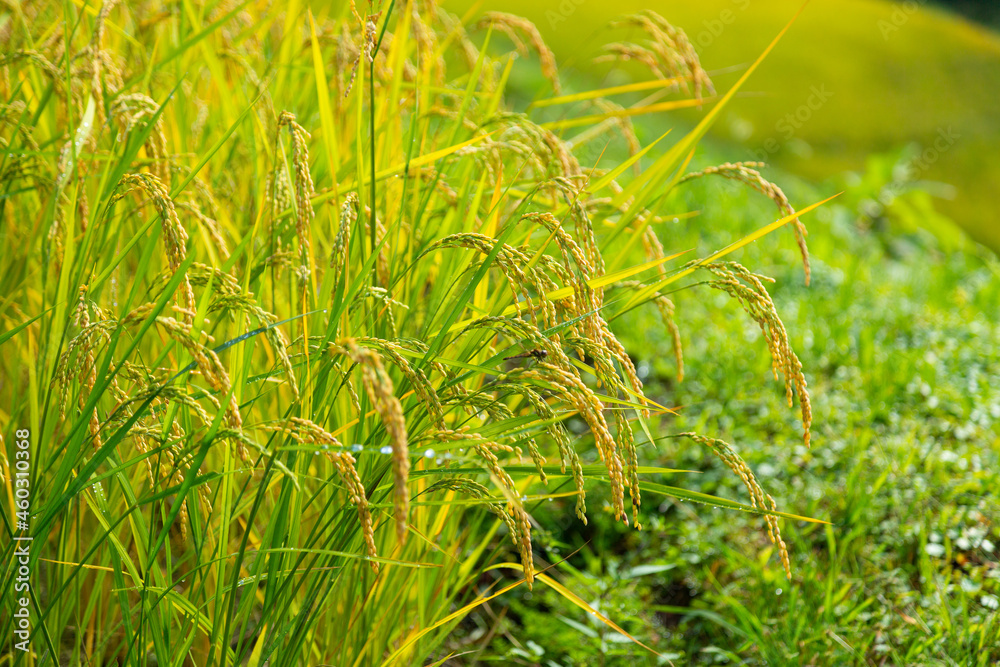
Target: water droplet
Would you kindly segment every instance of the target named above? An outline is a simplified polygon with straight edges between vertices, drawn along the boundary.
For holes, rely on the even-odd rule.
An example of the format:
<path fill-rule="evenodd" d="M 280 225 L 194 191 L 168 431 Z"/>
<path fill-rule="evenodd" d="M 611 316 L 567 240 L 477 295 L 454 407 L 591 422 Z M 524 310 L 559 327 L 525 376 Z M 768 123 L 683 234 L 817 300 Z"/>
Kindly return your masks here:
<path fill-rule="evenodd" d="M 380 453 L 385 454 L 387 455 L 392 453 L 392 449 L 391 446 L 384 446 L 379 449 Z"/>
<path fill-rule="evenodd" d="M 781 588 L 777 588 L 775 592 L 776 595 L 780 596 L 782 593 L 783 592 Z"/>
<path fill-rule="evenodd" d="M 363 446 L 360 444 L 356 444 L 351 445 L 351 450 L 354 452 L 359 452 L 363 451 Z"/>
<path fill-rule="evenodd" d="M 427 449 L 424 453 L 424 457 L 427 458 L 433 458 L 435 455 L 435 451 L 432 449 Z"/>

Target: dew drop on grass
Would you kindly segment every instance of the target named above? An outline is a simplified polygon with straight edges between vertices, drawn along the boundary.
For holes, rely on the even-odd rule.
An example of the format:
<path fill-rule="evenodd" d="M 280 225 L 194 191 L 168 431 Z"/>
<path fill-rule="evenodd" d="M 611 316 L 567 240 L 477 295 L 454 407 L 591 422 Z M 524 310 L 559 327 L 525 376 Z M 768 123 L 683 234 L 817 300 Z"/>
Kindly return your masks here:
<path fill-rule="evenodd" d="M 392 447 L 387 445 L 380 448 L 380 453 L 385 454 L 387 455 L 392 453 Z"/>
<path fill-rule="evenodd" d="M 775 594 L 778 596 L 782 595 L 782 591 L 783 592 L 781 588 L 777 588 L 779 589 L 776 589 Z"/>
<path fill-rule="evenodd" d="M 433 458 L 435 455 L 435 451 L 432 449 L 427 449 L 424 453 L 424 457 L 427 458 Z"/>
<path fill-rule="evenodd" d="M 351 450 L 356 453 L 362 451 L 364 447 L 360 444 L 354 443 L 356 444 L 351 445 Z"/>
<path fill-rule="evenodd" d="M 928 543 L 925 547 L 925 551 L 929 556 L 936 557 L 940 557 L 944 555 L 946 551 L 945 547 L 943 545 L 935 543 Z"/>

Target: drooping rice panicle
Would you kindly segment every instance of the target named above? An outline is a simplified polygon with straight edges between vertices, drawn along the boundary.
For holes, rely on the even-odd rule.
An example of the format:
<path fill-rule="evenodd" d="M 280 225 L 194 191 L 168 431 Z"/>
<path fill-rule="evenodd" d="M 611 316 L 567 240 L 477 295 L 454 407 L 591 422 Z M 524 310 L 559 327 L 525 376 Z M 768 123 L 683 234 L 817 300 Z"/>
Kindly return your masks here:
<path fill-rule="evenodd" d="M 470 441 L 483 466 L 500 485 L 508 499 L 507 509 L 513 516 L 513 523 L 516 527 L 517 543 L 520 554 L 528 587 L 531 589 L 534 581 L 534 572 L 532 551 L 530 518 L 524 509 L 522 500 L 513 480 L 506 471 L 493 450 L 498 449 L 509 449 L 509 446 L 487 441 L 477 434 L 457 431 L 442 431 L 434 435 L 439 440 L 449 442 L 464 440 Z"/>
<path fill-rule="evenodd" d="M 312 270 L 310 235 L 310 225 L 315 215 L 311 199 L 314 193 L 314 185 L 309 165 L 308 132 L 296 122 L 296 115 L 284 110 L 278 118 L 278 128 L 287 127 L 292 141 L 292 167 L 294 171 L 295 193 L 296 230 L 299 246 L 299 266 L 297 273 L 300 283 L 306 283 Z"/>
<path fill-rule="evenodd" d="M 761 328 L 772 358 L 772 371 L 775 379 L 783 374 L 788 406 L 792 407 L 795 393 L 799 397 L 805 445 L 810 445 L 812 416 L 810 396 L 800 360 L 790 346 L 787 333 L 771 298 L 764 285 L 764 281 L 773 283 L 773 279 L 753 273 L 738 263 L 727 262 L 700 265 L 721 279 L 712 281 L 708 285 L 732 295 Z"/>
<path fill-rule="evenodd" d="M 370 558 L 369 563 L 373 571 L 378 575 L 379 569 L 378 562 L 374 559 L 378 557 L 374 536 L 373 522 L 365 488 L 357 472 L 356 461 L 352 454 L 345 450 L 341 442 L 321 426 L 307 419 L 292 416 L 286 423 L 275 426 L 266 426 L 265 430 L 272 430 L 286 433 L 302 444 L 323 446 L 322 452 L 334 465 L 347 491 L 349 500 L 355 505 L 361 525 L 367 552 Z M 332 451 L 329 447 L 337 448 Z"/>
<path fill-rule="evenodd" d="M 478 27 L 489 26 L 508 35 L 522 54 L 527 56 L 527 51 L 518 35 L 523 34 L 528 40 L 539 59 L 542 74 L 550 83 L 556 96 L 560 94 L 562 90 L 555 58 L 551 50 L 545 43 L 537 27 L 529 21 L 521 17 L 503 12 L 490 11 L 485 13 L 479 22 Z"/>
<path fill-rule="evenodd" d="M 160 105 L 146 95 L 138 94 L 120 95 L 111 107 L 111 115 L 119 124 L 120 133 L 124 136 L 134 131 L 144 119 L 151 120 L 160 109 Z M 151 174 L 166 188 L 170 182 L 170 158 L 167 148 L 167 141 L 162 116 L 156 122 L 144 145 L 148 155 L 152 162 Z"/>
<path fill-rule="evenodd" d="M 686 437 L 698 443 L 706 446 L 714 453 L 735 473 L 740 477 L 751 496 L 751 503 L 753 507 L 772 512 L 777 509 L 773 498 L 764 492 L 751 469 L 728 442 L 689 432 L 680 434 L 676 437 Z M 767 513 L 764 517 L 767 525 L 769 538 L 778 549 L 782 565 L 787 577 L 791 578 L 789 557 L 786 545 L 781 536 L 776 517 Z"/>
<path fill-rule="evenodd" d="M 764 178 L 757 169 L 766 166 L 761 162 L 740 162 L 736 163 L 726 163 L 687 174 L 677 182 L 681 183 L 708 175 L 717 175 L 741 182 L 770 198 L 778 208 L 783 217 L 795 216 L 795 211 L 781 188 Z M 790 222 L 801 256 L 805 273 L 805 284 L 809 285 L 811 278 L 811 270 L 808 249 L 806 243 L 807 230 L 799 218 L 795 217 Z"/>
<path fill-rule="evenodd" d="M 188 236 L 186 230 L 178 218 L 174 204 L 162 181 L 154 175 L 144 174 L 127 174 L 119 181 L 119 192 L 115 195 L 115 199 L 121 199 L 131 190 L 138 189 L 151 199 L 160 217 L 162 233 L 168 265 L 172 271 L 177 271 L 186 256 Z M 192 322 L 195 314 L 196 303 L 189 279 L 185 274 L 178 298 L 178 305 L 187 325 Z"/>
<path fill-rule="evenodd" d="M 677 78 L 686 88 L 688 79 L 694 83 L 694 95 L 700 99 L 704 92 L 713 93 L 714 88 L 710 79 L 701 65 L 699 57 L 686 33 L 668 22 L 662 16 L 651 10 L 645 10 L 616 21 L 614 25 L 641 29 L 648 37 L 642 45 L 623 43 L 608 45 L 609 55 L 598 59 L 616 59 L 637 60 L 652 70 L 660 79 Z"/>
<path fill-rule="evenodd" d="M 397 538 L 402 542 L 406 538 L 409 509 L 409 493 L 407 485 L 410 466 L 407 430 L 402 408 L 399 399 L 395 396 L 393 382 L 386 371 L 379 355 L 367 348 L 361 347 L 356 339 L 345 339 L 329 348 L 330 354 L 343 355 L 359 366 L 362 374 L 363 384 L 370 401 L 380 416 L 390 442 L 393 462 L 395 515 Z"/>

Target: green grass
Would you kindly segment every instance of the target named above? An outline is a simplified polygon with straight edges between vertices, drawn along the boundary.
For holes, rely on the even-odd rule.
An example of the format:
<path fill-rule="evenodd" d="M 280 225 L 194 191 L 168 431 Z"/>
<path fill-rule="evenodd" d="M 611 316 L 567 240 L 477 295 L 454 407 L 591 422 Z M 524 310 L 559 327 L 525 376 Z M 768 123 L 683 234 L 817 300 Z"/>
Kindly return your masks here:
<path fill-rule="evenodd" d="M 768 334 L 799 407 L 808 405 L 795 359 L 763 287 L 728 258 L 743 247 L 795 248 L 786 217 L 761 216 L 746 236 L 725 233 L 694 254 L 668 234 L 674 217 L 696 207 L 676 181 L 725 102 L 715 104 L 696 127 L 645 143 L 650 152 L 633 156 L 601 110 L 568 128 L 542 108 L 525 112 L 506 91 L 516 65 L 494 29 L 470 25 L 467 39 L 451 16 L 389 4 L 368 25 L 340 6 L 333 15 L 291 0 L 277 13 L 263 2 L 96 7 L 71 3 L 33 3 L 0 9 L 4 40 L 0 174 L 0 318 L 4 533 L 31 535 L 30 592 L 18 589 L 14 539 L 2 544 L 3 660 L 15 664 L 295 665 L 415 664 L 443 658 L 442 645 L 468 613 L 513 590 L 549 588 L 586 609 L 593 609 L 534 564 L 535 537 L 547 531 L 526 510 L 566 501 L 564 518 L 581 524 L 610 512 L 622 525 L 645 521 L 654 494 L 748 512 L 775 524 L 775 506 L 691 493 L 685 471 L 643 465 L 637 454 L 667 410 L 646 397 L 620 336 L 629 318 L 647 308 L 673 323 L 663 292 L 695 279 L 736 295 Z M 30 610 L 30 651 L 16 649 L 14 612 Z M 17 489 L 31 488 L 31 507 L 15 506 Z M 16 475 L 27 450 L 31 472 Z M 803 437 L 789 417 L 786 432 Z"/>
<path fill-rule="evenodd" d="M 914 13 L 899 9 L 904 3 L 864 0 L 809 2 L 796 24 L 745 89 L 749 95 L 730 106 L 714 132 L 720 138 L 746 145 L 737 155 L 727 151 L 727 159 L 763 157 L 785 169 L 818 182 L 836 179 L 845 170 L 863 171 L 868 155 L 914 144 L 922 150 L 932 148 L 941 131 L 950 128 L 960 137 L 936 159 L 918 168 L 920 179 L 949 184 L 936 205 L 980 242 L 1000 250 L 1000 225 L 996 224 L 993 192 L 1000 177 L 1000 116 L 993 91 L 1000 87 L 1000 38 L 996 33 L 919 2 Z M 800 0 L 710 0 L 694 3 L 671 2 L 657 10 L 691 36 L 708 70 L 736 68 L 736 72 L 716 77 L 723 91 L 801 5 Z M 530 2 L 516 0 L 494 7 L 533 19 L 556 53 L 562 68 L 612 84 L 621 82 L 623 68 L 593 65 L 592 59 L 609 40 L 632 40 L 637 36 L 624 29 L 611 30 L 606 26 L 618 16 L 650 5 L 640 2 Z M 825 90 L 809 109 L 814 88 Z M 785 118 L 801 111 L 798 121 Z M 639 68 L 624 68 L 632 76 Z"/>

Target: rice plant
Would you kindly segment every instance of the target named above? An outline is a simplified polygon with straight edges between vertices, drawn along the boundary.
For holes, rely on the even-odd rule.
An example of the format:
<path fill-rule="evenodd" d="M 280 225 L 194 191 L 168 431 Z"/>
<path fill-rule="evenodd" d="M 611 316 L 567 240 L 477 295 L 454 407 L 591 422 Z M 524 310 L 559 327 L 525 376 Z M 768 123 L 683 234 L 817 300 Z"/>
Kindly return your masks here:
<path fill-rule="evenodd" d="M 641 466 L 641 447 L 653 447 L 656 416 L 670 411 L 646 397 L 632 357 L 613 332 L 616 317 L 642 305 L 658 308 L 675 342 L 678 377 L 683 375 L 683 317 L 668 296 L 691 273 L 733 296 L 762 328 L 789 403 L 799 401 L 806 443 L 811 420 L 805 376 L 765 287 L 766 279 L 725 257 L 787 224 L 807 259 L 801 214 L 751 163 L 685 174 L 698 141 L 759 62 L 719 99 L 684 32 L 651 11 L 623 20 L 645 34 L 643 44 L 611 44 L 606 57 L 646 62 L 654 82 L 563 95 L 555 61 L 531 23 L 502 13 L 456 18 L 430 0 L 351 5 L 319 16 L 299 2 L 164 3 L 153 1 L 95 6 L 46 2 L 9 5 L 0 12 L 2 282 L 4 530 L 32 537 L 29 650 L 5 646 L 8 661 L 46 664 L 418 664 L 434 654 L 458 620 L 485 600 L 518 586 L 558 585 L 535 559 L 531 505 L 546 498 L 568 498 L 586 523 L 588 486 L 606 485 L 616 519 L 641 529 L 644 494 L 657 493 L 759 513 L 788 570 L 776 507 L 732 447 L 707 435 L 682 434 L 712 451 L 744 480 L 752 498 L 746 505 L 641 480 L 641 475 L 681 476 L 682 472 Z M 783 217 L 716 253 L 693 261 L 664 241 L 663 222 L 681 212 L 677 188 L 688 179 L 712 173 L 738 179 L 775 200 Z M 703 105 L 710 110 L 686 136 L 639 147 L 629 117 Z M 16 442 L 31 442 L 29 528 L 14 523 Z M 536 61 L 545 88 L 531 108 L 514 107 L 506 91 L 512 71 Z M 3 637 L 13 637 L 16 600 L 14 542 L 5 541 Z M 594 145 L 615 156 L 584 164 L 578 155 Z M 582 435 L 566 427 L 572 417 L 587 425 Z M 655 91 L 632 104 L 628 94 Z"/>

